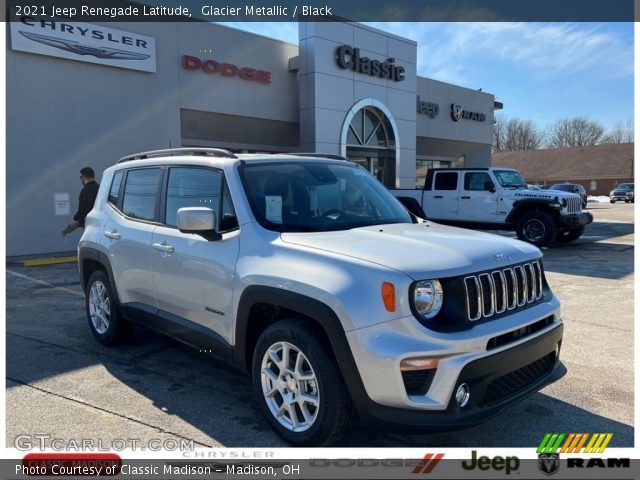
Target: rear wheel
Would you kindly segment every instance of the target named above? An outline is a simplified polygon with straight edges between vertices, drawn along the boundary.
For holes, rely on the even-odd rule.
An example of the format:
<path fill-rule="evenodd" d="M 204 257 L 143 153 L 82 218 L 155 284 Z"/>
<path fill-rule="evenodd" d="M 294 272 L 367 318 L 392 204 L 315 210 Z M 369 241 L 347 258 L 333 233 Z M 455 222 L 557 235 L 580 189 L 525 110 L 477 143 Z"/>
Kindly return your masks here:
<path fill-rule="evenodd" d="M 612 198 L 610 201 L 611 204 L 614 204 L 615 202 L 614 198 L 613 200 Z"/>
<path fill-rule="evenodd" d="M 118 311 L 115 299 L 109 279 L 105 272 L 101 270 L 97 270 L 90 277 L 86 287 L 86 297 L 85 302 L 88 321 L 91 330 L 95 338 L 104 345 L 110 346 L 130 336 L 134 329 L 133 325 L 121 316 Z"/>
<path fill-rule="evenodd" d="M 516 225 L 516 232 L 519 239 L 540 247 L 548 245 L 556 236 L 557 228 L 553 218 L 547 213 L 539 211 L 531 211 L 522 215 Z"/>
<path fill-rule="evenodd" d="M 266 329 L 258 340 L 253 357 L 252 372 L 254 391 L 261 410 L 274 430 L 286 441 L 297 446 L 319 446 L 331 444 L 340 438 L 349 425 L 352 414 L 351 402 L 340 372 L 329 348 L 319 340 L 317 334 L 310 328 L 302 323 L 305 319 L 290 319 L 277 322 Z"/>
<path fill-rule="evenodd" d="M 556 241 L 562 243 L 568 243 L 576 240 L 581 237 L 585 230 L 585 226 L 582 226 L 577 229 L 569 230 L 563 230 L 559 231 L 556 237 Z"/>

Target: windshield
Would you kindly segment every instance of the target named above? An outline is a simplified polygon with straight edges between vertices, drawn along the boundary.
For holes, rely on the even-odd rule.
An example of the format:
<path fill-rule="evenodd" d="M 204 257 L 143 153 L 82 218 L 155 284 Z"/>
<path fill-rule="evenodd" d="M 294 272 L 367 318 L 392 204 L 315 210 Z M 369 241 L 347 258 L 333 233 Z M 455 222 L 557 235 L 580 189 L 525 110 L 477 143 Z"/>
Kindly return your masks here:
<path fill-rule="evenodd" d="M 614 188 L 621 190 L 633 190 L 634 188 L 634 184 L 630 184 L 626 183 L 628 184 L 621 184 Z"/>
<path fill-rule="evenodd" d="M 527 184 L 518 172 L 514 170 L 494 170 L 494 173 L 498 180 L 501 186 L 507 188 L 511 187 L 518 188 L 527 188 Z"/>
<path fill-rule="evenodd" d="M 574 188 L 575 187 L 571 184 L 555 184 L 550 187 L 550 189 L 555 190 L 571 192 L 573 192 Z"/>
<path fill-rule="evenodd" d="M 246 164 L 240 167 L 240 173 L 253 213 L 261 224 L 267 228 L 279 231 L 320 231 L 343 230 L 365 226 L 395 223 L 412 223 L 411 217 L 400 203 L 387 191 L 385 187 L 364 169 L 351 163 L 336 164 L 301 162 Z"/>

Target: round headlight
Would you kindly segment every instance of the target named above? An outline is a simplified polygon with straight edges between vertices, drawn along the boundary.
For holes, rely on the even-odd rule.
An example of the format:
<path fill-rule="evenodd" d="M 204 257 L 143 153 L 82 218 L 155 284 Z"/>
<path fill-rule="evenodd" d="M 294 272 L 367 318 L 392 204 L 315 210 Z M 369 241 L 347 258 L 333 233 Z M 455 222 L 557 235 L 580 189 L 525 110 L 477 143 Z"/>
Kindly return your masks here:
<path fill-rule="evenodd" d="M 565 207 L 568 205 L 568 202 L 566 198 L 563 198 L 562 201 L 562 206 Z"/>
<path fill-rule="evenodd" d="M 413 293 L 413 301 L 415 309 L 419 315 L 426 319 L 432 318 L 438 314 L 443 304 L 443 288 L 438 280 L 418 281 L 415 285 Z"/>

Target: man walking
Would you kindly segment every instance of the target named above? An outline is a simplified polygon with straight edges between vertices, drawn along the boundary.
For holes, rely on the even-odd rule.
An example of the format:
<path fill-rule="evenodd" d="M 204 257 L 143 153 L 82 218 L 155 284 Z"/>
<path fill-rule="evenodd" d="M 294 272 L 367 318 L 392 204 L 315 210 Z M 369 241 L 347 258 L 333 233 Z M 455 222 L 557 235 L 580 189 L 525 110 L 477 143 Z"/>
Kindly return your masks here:
<path fill-rule="evenodd" d="M 65 236 L 79 227 L 84 228 L 86 217 L 93 207 L 96 199 L 99 188 L 99 184 L 94 180 L 94 170 L 90 167 L 85 167 L 80 170 L 80 177 L 83 187 L 80 193 L 78 209 L 69 225 L 62 231 L 62 235 Z"/>

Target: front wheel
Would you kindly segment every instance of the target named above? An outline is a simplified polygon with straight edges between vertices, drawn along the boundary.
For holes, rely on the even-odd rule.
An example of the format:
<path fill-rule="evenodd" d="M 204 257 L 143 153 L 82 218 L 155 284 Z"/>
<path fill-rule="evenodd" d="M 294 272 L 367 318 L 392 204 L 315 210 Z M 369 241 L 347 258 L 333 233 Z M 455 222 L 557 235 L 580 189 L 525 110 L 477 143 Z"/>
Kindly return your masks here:
<path fill-rule="evenodd" d="M 260 408 L 273 429 L 286 441 L 296 446 L 321 446 L 330 444 L 338 440 L 349 426 L 352 414 L 351 402 L 340 372 L 329 347 L 320 341 L 316 333 L 303 323 L 305 319 L 290 319 L 277 322 L 266 329 L 260 337 L 255 348 L 252 365 L 253 386 Z"/>
<path fill-rule="evenodd" d="M 557 229 L 553 218 L 547 213 L 539 211 L 532 211 L 524 214 L 517 223 L 516 228 L 516 232 L 519 239 L 540 247 L 548 245 L 555 237 Z"/>
<path fill-rule="evenodd" d="M 571 230 L 563 230 L 559 231 L 556 237 L 556 241 L 562 243 L 568 243 L 576 240 L 581 237 L 585 230 L 585 226 L 580 226 L 579 228 Z"/>
<path fill-rule="evenodd" d="M 612 198 L 610 201 L 611 204 L 614 204 L 615 202 L 614 198 L 613 200 Z"/>

